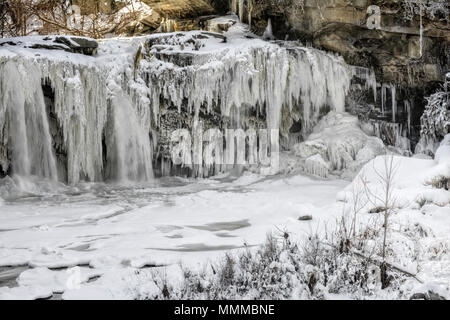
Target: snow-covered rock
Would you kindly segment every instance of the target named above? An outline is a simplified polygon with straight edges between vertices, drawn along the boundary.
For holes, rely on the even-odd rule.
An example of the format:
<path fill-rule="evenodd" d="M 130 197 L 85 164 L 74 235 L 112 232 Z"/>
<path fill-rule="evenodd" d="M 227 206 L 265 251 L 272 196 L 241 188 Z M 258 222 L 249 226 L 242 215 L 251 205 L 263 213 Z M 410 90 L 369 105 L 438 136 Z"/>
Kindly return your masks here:
<path fill-rule="evenodd" d="M 74 53 L 81 53 L 87 55 L 94 55 L 97 53 L 98 43 L 96 40 L 85 37 L 63 36 L 47 36 L 43 37 L 26 37 L 6 39 L 0 40 L 0 47 L 8 45 L 10 46 L 34 49 L 62 50 Z"/>
<path fill-rule="evenodd" d="M 306 140 L 293 146 L 293 152 L 295 156 L 299 158 L 297 165 L 301 170 L 311 174 L 326 177 L 331 174 L 338 175 L 345 178 L 352 178 L 364 164 L 379 155 L 386 153 L 386 149 L 383 143 L 379 138 L 367 135 L 362 129 L 358 119 L 354 116 L 344 113 L 331 112 L 320 120 Z"/>
<path fill-rule="evenodd" d="M 436 152 L 435 156 L 435 160 L 438 164 L 442 164 L 446 163 L 450 164 L 450 134 L 447 134 L 444 138 Z"/>
<path fill-rule="evenodd" d="M 435 162 L 438 164 L 428 173 L 426 181 L 429 184 L 433 185 L 434 187 L 441 188 L 448 190 L 450 187 L 450 134 L 447 134 L 436 151 L 435 158 Z"/>

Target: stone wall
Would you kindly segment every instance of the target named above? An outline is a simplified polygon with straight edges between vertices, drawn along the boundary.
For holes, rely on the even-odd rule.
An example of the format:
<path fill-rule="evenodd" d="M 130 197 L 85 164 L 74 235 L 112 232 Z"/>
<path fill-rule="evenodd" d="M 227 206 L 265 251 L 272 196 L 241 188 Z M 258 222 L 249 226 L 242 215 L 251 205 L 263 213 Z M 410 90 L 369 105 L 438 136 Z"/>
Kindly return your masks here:
<path fill-rule="evenodd" d="M 244 21 L 249 22 L 249 13 L 251 13 L 252 32 L 262 35 L 270 18 L 275 36 L 279 39 L 299 40 L 305 44 L 342 55 L 349 64 L 373 68 L 379 85 L 376 102 L 369 98 L 365 102 L 379 108 L 381 103 L 381 84 L 394 85 L 396 89 L 396 99 L 400 110 L 404 108 L 404 101 L 412 105 L 411 120 L 413 128 L 412 137 L 413 143 L 417 142 L 421 116 L 426 102 L 425 97 L 433 93 L 443 82 L 445 73 L 450 70 L 450 15 L 439 11 L 433 16 L 427 10 L 411 12 L 404 6 L 405 0 L 262 0 L 244 0 L 245 8 L 239 10 Z M 374 13 L 368 10 L 370 6 L 377 6 L 380 10 L 379 28 L 373 28 L 370 21 Z M 389 94 L 385 103 L 391 104 Z M 406 117 L 397 117 L 397 121 L 402 121 Z M 442 0 L 442 5 L 447 4 L 447 10 L 449 4 Z M 389 115 L 383 120 L 389 121 Z"/>
<path fill-rule="evenodd" d="M 339 53 L 351 64 L 376 68 L 377 78 L 384 82 L 391 82 L 408 87 L 416 85 L 421 86 L 425 83 L 443 81 L 444 74 L 450 67 L 450 26 L 448 18 L 438 14 L 434 19 L 424 13 L 422 18 L 423 42 L 422 55 L 420 48 L 420 15 L 416 14 L 410 19 L 405 18 L 406 11 L 402 5 L 404 0 L 304 0 L 301 8 L 293 8 L 294 4 L 302 0 L 284 1 L 291 4 L 286 7 L 272 6 L 253 6 L 252 19 L 253 30 L 261 35 L 269 17 L 272 21 L 273 29 L 276 36 L 281 39 L 300 40 L 306 44 L 310 44 L 322 49 Z M 381 9 L 380 29 L 369 29 L 368 20 L 371 15 L 367 11 L 371 5 L 376 5 Z M 242 16 L 247 20 L 248 12 Z"/>

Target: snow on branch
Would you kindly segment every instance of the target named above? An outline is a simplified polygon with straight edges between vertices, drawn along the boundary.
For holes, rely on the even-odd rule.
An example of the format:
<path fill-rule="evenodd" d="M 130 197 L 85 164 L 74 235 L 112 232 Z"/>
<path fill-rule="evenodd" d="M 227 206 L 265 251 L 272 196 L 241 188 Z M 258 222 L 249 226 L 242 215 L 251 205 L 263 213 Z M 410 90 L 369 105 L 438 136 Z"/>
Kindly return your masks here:
<path fill-rule="evenodd" d="M 128 31 L 134 31 L 144 17 L 149 15 L 153 12 L 147 5 L 139 0 L 114 0 L 101 2 L 90 0 L 79 0 L 75 1 L 63 0 L 10 0 L 0 2 L 0 37 L 7 37 L 23 36 L 35 34 L 51 34 L 60 33 L 93 37 L 98 38 L 103 37 L 110 33 L 122 34 Z"/>
<path fill-rule="evenodd" d="M 441 141 L 444 136 L 450 132 L 450 73 L 447 73 L 446 81 L 443 88 L 437 91 L 437 92 L 426 98 L 427 102 L 424 113 L 421 118 L 421 136 L 436 141 Z"/>
<path fill-rule="evenodd" d="M 404 14 L 406 20 L 412 20 L 416 14 L 421 16 L 425 15 L 434 20 L 437 18 L 441 20 L 450 21 L 449 10 L 450 5 L 447 0 L 403 0 L 402 6 L 405 10 Z"/>

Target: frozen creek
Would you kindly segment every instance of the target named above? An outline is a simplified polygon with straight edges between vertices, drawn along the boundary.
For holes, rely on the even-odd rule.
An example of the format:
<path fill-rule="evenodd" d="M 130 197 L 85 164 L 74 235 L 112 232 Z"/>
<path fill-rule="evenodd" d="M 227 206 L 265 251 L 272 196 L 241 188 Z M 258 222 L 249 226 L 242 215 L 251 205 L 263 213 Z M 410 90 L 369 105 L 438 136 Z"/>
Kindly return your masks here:
<path fill-rule="evenodd" d="M 299 175 L 267 177 L 250 173 L 238 178 L 219 172 L 218 179 L 190 180 L 166 177 L 154 180 L 152 164 L 162 142 L 161 133 L 174 128 L 165 127 L 164 117 L 171 109 L 191 120 L 187 123 L 189 130 L 201 120 L 200 114 L 211 114 L 221 119 L 216 125 L 221 127 L 278 129 L 285 137 L 294 121 L 301 123 L 301 134 L 306 135 L 324 113 L 330 111 L 343 112 L 351 78 L 356 72 L 339 57 L 293 43 L 278 44 L 246 37 L 238 24 L 228 32 L 226 42 L 221 35 L 198 32 L 168 34 L 138 38 L 102 40 L 94 57 L 61 51 L 31 48 L 52 44 L 53 38 L 35 37 L 12 39 L 15 45 L 4 44 L 0 50 L 0 171 L 16 177 L 14 182 L 7 177 L 2 181 L 4 201 L 0 201 L 0 298 L 46 298 L 63 292 L 62 298 L 129 298 L 125 289 L 128 282 L 113 278 L 131 277 L 136 270 L 179 264 L 197 265 L 219 257 L 226 251 L 262 244 L 268 232 L 291 228 L 308 232 L 317 224 L 333 215 L 335 210 L 329 208 L 346 182 L 316 180 Z M 81 266 L 81 290 L 70 290 L 67 268 Z M 296 219 L 303 215 L 314 215 L 313 222 L 301 222 Z M 139 50 L 146 51 L 140 62 Z"/>
<path fill-rule="evenodd" d="M 3 203 L 0 207 L 0 298 L 28 298 L 47 297 L 65 291 L 63 298 L 91 297 L 104 298 L 122 298 L 127 297 L 123 287 L 117 287 L 107 279 L 129 277 L 131 286 L 134 270 L 163 265 L 196 265 L 211 261 L 223 255 L 223 251 L 262 244 L 268 232 L 288 229 L 305 235 L 340 212 L 333 205 L 337 194 L 347 183 L 339 180 L 331 181 L 318 180 L 304 176 L 281 176 L 269 178 L 256 175 L 245 175 L 237 179 L 222 178 L 197 181 L 174 178 L 165 178 L 153 184 L 130 187 L 99 184 L 85 184 L 55 193 L 40 196 L 26 197 Z M 82 283 L 81 290 L 68 290 L 66 283 L 69 276 L 64 267 L 81 266 Z M 310 214 L 315 218 L 311 222 L 298 221 L 298 216 Z"/>
<path fill-rule="evenodd" d="M 40 37 L 13 39 L 17 44 L 0 46 L 0 174 L 13 176 L 2 179 L 0 187 L 0 298 L 134 298 L 133 290 L 152 281 L 135 275 L 142 270 L 166 269 L 173 279 L 180 264 L 197 267 L 218 259 L 226 252 L 262 244 L 268 232 L 279 233 L 286 230 L 300 238 L 334 223 L 349 200 L 347 182 L 336 178 L 335 171 L 347 169 L 352 178 L 364 164 L 385 151 L 381 140 L 365 134 L 356 118 L 345 113 L 345 98 L 354 77 L 362 81 L 367 89 L 374 89 L 376 82 L 371 71 L 346 65 L 342 58 L 293 43 L 267 42 L 257 38 L 247 38 L 236 25 L 227 35 L 227 42 L 221 35 L 201 32 L 179 33 L 138 38 L 102 40 L 97 56 L 91 57 L 57 50 L 31 49 L 32 45 L 48 45 L 50 40 Z M 203 180 L 170 177 L 154 178 L 154 164 L 164 160 L 158 156 L 168 137 L 161 134 L 184 125 L 192 129 L 203 119 L 213 126 L 252 129 L 265 128 L 278 129 L 285 146 L 306 139 L 287 160 L 292 171 L 270 177 L 248 172 L 238 178 L 219 169 L 212 178 Z M 400 203 L 389 239 L 398 264 L 419 274 L 432 287 L 443 287 L 445 297 L 450 290 L 449 191 L 432 188 L 427 182 L 440 175 L 448 176 L 450 162 L 445 159 L 438 165 L 431 159 L 398 158 L 403 170 L 397 187 Z M 427 235 L 417 239 L 401 231 L 423 228 Z M 318 174 L 335 180 L 316 179 L 298 173 L 302 172 Z M 365 220 L 373 217 L 368 206 L 363 215 Z M 312 215 L 312 221 L 298 221 L 303 215 Z M 411 176 L 411 172 L 426 173 L 426 177 Z M 290 137 L 291 127 L 297 127 L 294 137 Z M 374 163 L 380 167 L 381 156 Z M 381 188 L 374 182 L 375 191 Z"/>

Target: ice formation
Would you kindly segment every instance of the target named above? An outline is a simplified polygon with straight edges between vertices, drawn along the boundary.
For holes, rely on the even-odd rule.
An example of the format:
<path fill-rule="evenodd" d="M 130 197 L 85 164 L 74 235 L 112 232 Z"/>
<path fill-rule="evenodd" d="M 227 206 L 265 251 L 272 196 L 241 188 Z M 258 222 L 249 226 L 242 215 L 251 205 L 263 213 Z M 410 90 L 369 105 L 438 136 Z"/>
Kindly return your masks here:
<path fill-rule="evenodd" d="M 105 179 L 127 177 L 133 180 L 141 168 L 144 175 L 139 172 L 139 176 L 145 178 L 151 175 L 151 154 L 148 136 L 142 134 L 137 118 L 124 102 L 130 101 L 130 97 L 118 99 L 116 95 L 128 96 L 114 81 L 115 86 L 111 84 L 111 78 L 116 79 L 117 75 L 104 64 L 97 66 L 91 63 L 94 59 L 89 59 L 73 54 L 74 62 L 57 54 L 36 57 L 31 56 L 23 49 L 12 58 L 7 55 L 0 57 L 0 71 L 2 104 L 0 106 L 0 140 L 4 146 L 11 145 L 12 155 L 9 161 L 5 151 L 1 162 L 3 171 L 7 171 L 11 164 L 11 173 L 24 176 L 33 175 L 56 180 L 58 175 L 54 149 L 61 149 L 67 158 L 63 166 L 68 170 L 58 179 L 76 184 L 79 180 L 100 181 Z M 50 84 L 53 96 L 52 103 L 46 106 L 44 100 L 43 83 Z M 105 158 L 116 164 L 109 172 L 119 172 L 119 177 L 105 175 Z M 49 114 L 56 118 L 53 130 L 48 125 Z M 114 123 L 116 129 L 109 133 L 109 139 L 104 138 L 108 127 Z M 134 163 L 122 158 L 128 155 L 137 156 Z M 106 140 L 118 142 L 113 145 L 108 145 L 105 152 L 104 144 Z M 108 116 L 114 120 L 108 122 Z M 129 127 L 121 130 L 128 123 Z M 44 55 L 45 51 L 39 53 Z"/>
<path fill-rule="evenodd" d="M 370 69 L 362 67 L 354 66 L 353 69 L 353 76 L 363 81 L 364 81 L 366 90 L 372 90 L 373 94 L 374 101 L 376 102 L 377 100 L 377 82 L 375 73 L 373 69 Z"/>
<path fill-rule="evenodd" d="M 412 108 L 411 103 L 409 100 L 404 100 L 404 106 L 407 113 L 407 124 L 408 134 L 412 133 L 411 132 L 411 112 Z"/>
<path fill-rule="evenodd" d="M 329 165 L 327 163 L 322 157 L 321 155 L 317 154 L 315 154 L 305 160 L 305 171 L 313 175 L 314 175 L 325 178 L 328 176 L 330 169 Z"/>
<path fill-rule="evenodd" d="M 53 180 L 57 179 L 56 161 L 53 153 L 52 144 L 43 93 L 41 89 L 41 76 L 36 65 L 29 63 L 19 64 L 12 59 L 0 65 L 1 80 L 0 85 L 1 98 L 0 111 L 0 140 L 3 146 L 11 144 L 11 165 L 4 156 L 0 155 L 0 164 L 6 172 L 10 165 L 13 172 L 24 176 L 35 175 Z M 4 135 L 5 131 L 10 135 Z"/>
<path fill-rule="evenodd" d="M 420 6 L 420 14 L 419 12 L 420 18 L 420 32 L 419 30 L 420 36 L 419 34 L 420 40 L 419 38 L 420 46 L 420 57 L 422 57 L 423 53 L 423 19 L 423 7 L 421 3 Z"/>
<path fill-rule="evenodd" d="M 345 98 L 355 71 L 339 57 L 289 42 L 275 43 L 245 38 L 239 25 L 234 25 L 227 36 L 205 32 L 176 33 L 121 40 L 102 40 L 97 57 L 89 57 L 76 54 L 26 49 L 26 41 L 44 41 L 39 37 L 24 39 L 25 45 L 15 46 L 3 46 L 0 53 L 0 71 L 2 103 L 0 107 L 0 164 L 3 171 L 21 175 L 33 175 L 75 183 L 79 181 L 128 180 L 149 180 L 152 176 L 153 151 L 157 144 L 160 104 L 175 106 L 179 111 L 193 114 L 195 124 L 199 122 L 200 109 L 205 108 L 208 113 L 218 112 L 223 117 L 238 119 L 238 129 L 244 121 L 250 127 L 243 110 L 252 109 L 264 118 L 268 129 L 280 129 L 281 135 L 288 135 L 289 127 L 282 123 L 283 113 L 301 122 L 302 134 L 307 134 L 326 111 L 344 112 Z M 51 88 L 50 103 L 44 104 L 44 87 L 47 83 Z M 143 60 L 134 60 L 140 45 L 146 48 Z M 370 82 L 371 76 L 367 75 L 365 80 Z"/>
<path fill-rule="evenodd" d="M 264 32 L 263 37 L 265 39 L 274 39 L 272 25 L 270 17 L 268 20 L 267 26 Z"/>
<path fill-rule="evenodd" d="M 345 107 L 345 96 L 348 91 L 352 70 L 342 59 L 314 49 L 290 46 L 286 47 L 258 40 L 242 42 L 240 38 L 234 41 L 228 40 L 227 44 L 221 44 L 222 39 L 197 40 L 190 49 L 186 44 L 192 43 L 190 39 L 205 37 L 200 33 L 179 34 L 171 37 L 151 37 L 158 43 L 150 53 L 159 58 L 144 62 L 140 72 L 143 79 L 150 79 L 148 85 L 150 97 L 162 97 L 181 109 L 184 99 L 191 111 L 198 115 L 200 107 L 204 104 L 209 112 L 217 105 L 223 116 L 230 116 L 238 109 L 248 106 L 259 108 L 261 113 L 266 113 L 268 128 L 279 128 L 282 106 L 290 108 L 298 101 L 302 103 L 304 127 L 306 133 L 318 118 L 321 110 L 329 106 L 331 110 L 342 112 Z M 180 65 L 168 61 L 176 55 L 183 53 L 194 60 L 190 64 Z M 158 103 L 155 98 L 152 103 Z M 177 83 L 176 88 L 171 84 Z M 158 110 L 157 104 L 153 109 Z"/>
<path fill-rule="evenodd" d="M 396 121 L 397 106 L 396 95 L 396 89 L 395 85 L 391 85 L 391 89 L 392 107 L 392 122 L 395 123 Z"/>
<path fill-rule="evenodd" d="M 245 9 L 245 0 L 232 0 L 231 3 L 231 8 L 233 12 L 239 16 L 240 21 L 243 21 Z"/>
<path fill-rule="evenodd" d="M 306 140 L 293 146 L 294 153 L 299 159 L 297 165 L 300 170 L 309 174 L 326 177 L 333 173 L 341 176 L 345 178 L 352 178 L 363 165 L 378 155 L 387 153 L 383 143 L 379 138 L 367 135 L 361 128 L 357 118 L 346 113 L 339 113 L 331 112 L 322 119 L 320 121 Z"/>

